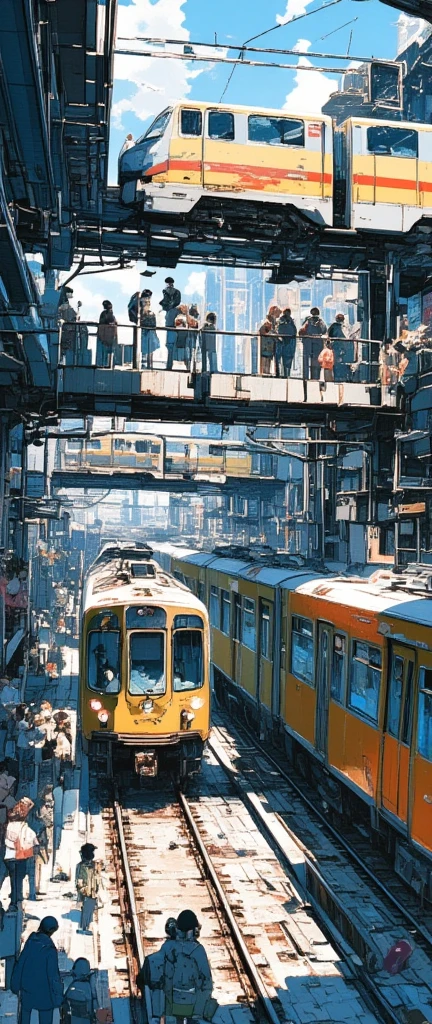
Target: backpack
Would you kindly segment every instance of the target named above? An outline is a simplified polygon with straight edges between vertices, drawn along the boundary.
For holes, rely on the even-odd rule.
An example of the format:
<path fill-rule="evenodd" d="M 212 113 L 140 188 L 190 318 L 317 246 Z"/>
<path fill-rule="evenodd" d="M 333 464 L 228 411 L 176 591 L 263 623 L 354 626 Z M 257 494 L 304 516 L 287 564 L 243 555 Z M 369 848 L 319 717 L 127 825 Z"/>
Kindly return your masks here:
<path fill-rule="evenodd" d="M 134 324 L 138 324 L 138 297 L 135 293 L 129 301 L 128 306 L 128 311 L 129 321 Z"/>
<path fill-rule="evenodd" d="M 67 1012 L 62 1014 L 65 1022 L 72 1017 L 82 1020 L 91 1024 L 96 1020 L 96 1007 L 91 985 L 90 978 L 77 978 L 68 987 L 64 995 L 63 1009 Z"/>
<path fill-rule="evenodd" d="M 194 951 L 197 947 L 197 943 L 188 943 L 189 949 L 185 949 L 185 943 L 177 941 L 169 959 L 170 971 L 168 967 L 172 988 L 171 1001 L 172 999 L 171 1014 L 180 1017 L 189 1017 L 194 1014 L 200 976 L 198 966 L 193 955 Z"/>

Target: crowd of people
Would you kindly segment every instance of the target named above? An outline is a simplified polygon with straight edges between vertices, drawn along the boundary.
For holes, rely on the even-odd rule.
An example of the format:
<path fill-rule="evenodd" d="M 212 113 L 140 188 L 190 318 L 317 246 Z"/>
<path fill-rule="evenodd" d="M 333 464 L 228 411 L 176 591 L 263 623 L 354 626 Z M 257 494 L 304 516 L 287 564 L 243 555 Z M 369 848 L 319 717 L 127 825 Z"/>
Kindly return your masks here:
<path fill-rule="evenodd" d="M 361 343 L 357 333 L 350 330 L 344 313 L 338 312 L 328 327 L 317 307 L 313 307 L 301 325 L 296 324 L 290 309 L 272 305 L 254 337 L 249 338 L 251 371 L 266 376 L 288 378 L 295 372 L 306 380 L 345 383 L 361 380 Z M 196 304 L 183 304 L 181 294 L 172 277 L 167 277 L 159 305 L 166 317 L 163 331 L 153 306 L 153 293 L 148 287 L 131 295 L 128 307 L 128 319 L 138 330 L 138 365 L 143 370 L 162 366 L 162 359 L 157 357 L 162 346 L 166 347 L 165 369 L 172 370 L 174 362 L 182 363 L 188 372 L 200 368 L 201 372 L 217 373 L 221 369 L 219 351 L 216 313 L 209 310 L 203 319 Z M 96 365 L 107 369 L 133 364 L 133 345 L 118 344 L 118 324 L 110 300 L 104 300 L 96 335 Z M 59 311 L 62 320 L 61 339 L 61 353 L 66 365 L 75 361 L 83 365 L 91 363 L 91 354 L 88 345 L 88 330 L 70 304 L 73 290 L 66 288 Z M 403 344 L 387 342 L 382 346 L 379 375 L 381 382 L 393 386 L 407 370 L 409 359 Z"/>

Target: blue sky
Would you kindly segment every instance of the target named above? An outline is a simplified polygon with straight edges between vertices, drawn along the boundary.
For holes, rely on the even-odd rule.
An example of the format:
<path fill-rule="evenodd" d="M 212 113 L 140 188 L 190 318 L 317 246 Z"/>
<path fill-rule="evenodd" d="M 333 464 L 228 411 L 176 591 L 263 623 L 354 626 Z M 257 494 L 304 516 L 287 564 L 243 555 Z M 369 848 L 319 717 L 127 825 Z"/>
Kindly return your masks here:
<path fill-rule="evenodd" d="M 375 0 L 360 3 L 355 0 L 342 0 L 328 9 L 315 14 L 310 12 L 321 5 L 321 0 L 268 0 L 265 5 L 257 0 L 217 0 L 119 0 L 118 36 L 150 35 L 213 42 L 216 32 L 219 45 L 239 44 L 277 23 L 278 28 L 261 40 L 263 45 L 346 53 L 352 30 L 351 55 L 395 58 L 399 12 Z M 118 153 L 128 131 L 136 137 L 142 134 L 151 119 L 169 103 L 184 97 L 215 101 L 219 100 L 230 71 L 229 65 L 191 65 L 185 62 L 126 56 L 115 58 L 115 79 L 110 148 L 110 181 L 115 184 Z M 305 71 L 237 67 L 224 100 L 228 102 L 285 108 L 293 112 L 318 112 L 330 93 L 337 90 L 338 76 Z M 100 310 L 102 299 L 110 297 L 119 321 L 126 322 L 127 297 L 140 286 L 139 272 L 145 265 L 137 265 L 136 269 L 74 279 L 74 298 L 83 301 L 82 318 L 94 318 Z M 186 299 L 196 289 L 203 289 L 203 273 L 200 268 L 180 267 L 174 275 Z M 153 280 L 156 310 L 166 272 L 159 270 Z M 297 64 L 302 58 L 268 56 L 263 59 Z M 324 62 L 312 57 L 309 63 L 330 66 L 344 66 L 341 61 Z M 137 48 L 146 44 L 122 42 L 119 38 L 118 47 Z M 307 11 L 308 17 L 292 22 L 293 15 Z"/>

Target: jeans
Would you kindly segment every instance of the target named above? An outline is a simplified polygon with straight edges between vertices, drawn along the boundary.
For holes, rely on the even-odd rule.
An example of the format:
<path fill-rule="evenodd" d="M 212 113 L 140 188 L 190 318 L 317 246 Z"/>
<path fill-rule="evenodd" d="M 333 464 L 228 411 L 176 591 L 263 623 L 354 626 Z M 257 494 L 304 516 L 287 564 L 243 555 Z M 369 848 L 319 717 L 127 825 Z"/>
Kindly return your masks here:
<path fill-rule="evenodd" d="M 88 897 L 84 897 L 81 910 L 80 925 L 80 929 L 87 931 L 92 922 L 97 903 L 96 899 Z"/>
<path fill-rule="evenodd" d="M 168 343 L 167 348 L 167 360 L 166 369 L 168 370 L 172 370 L 173 362 L 174 343 Z"/>
<path fill-rule="evenodd" d="M 27 860 L 20 860 L 8 859 L 5 862 L 11 883 L 11 903 L 15 905 L 23 900 L 23 882 L 28 870 L 28 865 Z"/>

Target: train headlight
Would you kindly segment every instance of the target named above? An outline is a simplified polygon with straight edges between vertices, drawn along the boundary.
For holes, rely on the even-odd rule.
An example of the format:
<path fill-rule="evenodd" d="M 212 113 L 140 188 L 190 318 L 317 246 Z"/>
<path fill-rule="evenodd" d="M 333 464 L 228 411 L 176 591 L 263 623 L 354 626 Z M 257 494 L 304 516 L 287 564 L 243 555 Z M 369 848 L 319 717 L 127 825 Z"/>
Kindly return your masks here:
<path fill-rule="evenodd" d="M 99 712 L 102 708 L 102 703 L 100 700 L 96 699 L 92 699 L 89 703 L 90 708 L 94 711 Z"/>
<path fill-rule="evenodd" d="M 190 729 L 192 721 L 194 720 L 195 716 L 193 712 L 185 709 L 182 709 L 180 717 L 180 721 L 181 729 L 184 730 Z"/>
<path fill-rule="evenodd" d="M 197 710 L 204 706 L 205 702 L 203 698 L 195 697 L 190 700 L 190 705 L 192 709 Z"/>
<path fill-rule="evenodd" d="M 149 713 L 153 710 L 154 704 L 152 699 L 148 698 L 143 702 L 141 706 L 143 711 L 147 713 Z"/>
<path fill-rule="evenodd" d="M 106 727 L 109 717 L 109 713 L 107 710 L 103 709 L 98 712 L 98 719 L 101 725 L 101 726 Z"/>

